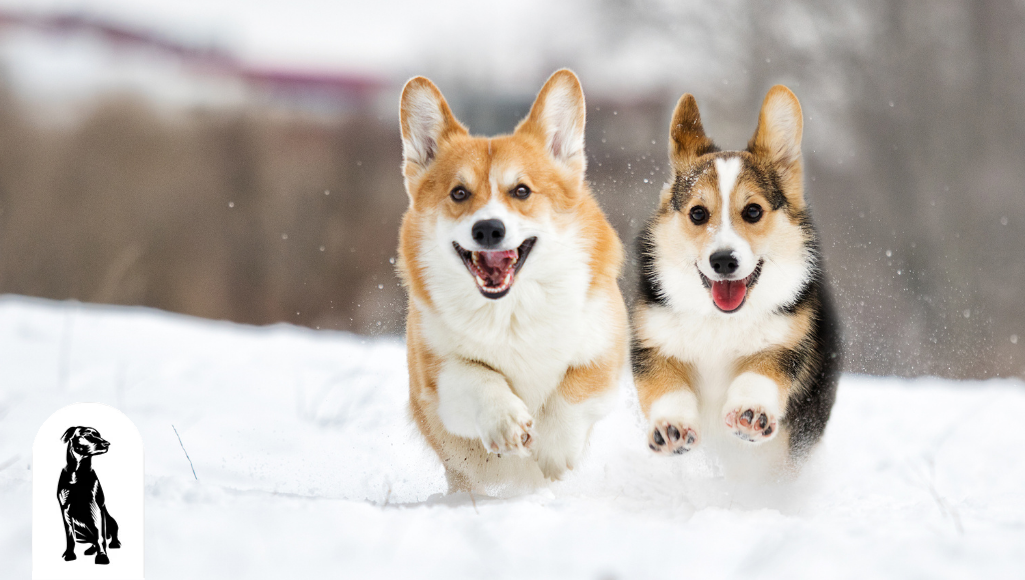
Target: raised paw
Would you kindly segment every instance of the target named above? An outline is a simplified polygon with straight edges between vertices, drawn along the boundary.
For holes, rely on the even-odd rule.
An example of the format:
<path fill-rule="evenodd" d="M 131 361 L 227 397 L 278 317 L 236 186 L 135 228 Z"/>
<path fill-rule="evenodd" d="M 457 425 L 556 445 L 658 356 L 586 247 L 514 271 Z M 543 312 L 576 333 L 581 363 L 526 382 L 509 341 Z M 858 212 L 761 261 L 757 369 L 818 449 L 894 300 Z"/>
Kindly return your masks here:
<path fill-rule="evenodd" d="M 688 452 L 698 443 L 699 437 L 697 430 L 680 421 L 663 420 L 652 421 L 651 429 L 648 436 L 650 449 L 656 453 L 681 454 Z"/>
<path fill-rule="evenodd" d="M 755 443 L 760 443 L 769 440 L 775 436 L 778 430 L 777 420 L 774 414 L 759 406 L 743 407 L 731 410 L 725 415 L 725 421 L 727 428 L 742 440 Z"/>
<path fill-rule="evenodd" d="M 84 555 L 89 556 L 87 555 L 92 555 L 98 552 L 98 548 L 94 545 L 93 545 L 89 547 L 84 551 Z"/>
<path fill-rule="evenodd" d="M 114 549 L 117 549 L 121 548 L 121 543 L 116 539 L 109 541 L 108 548 Z"/>
<path fill-rule="evenodd" d="M 509 453 L 523 457 L 529 457 L 531 446 L 534 440 L 533 427 L 533 419 L 524 407 L 499 414 L 490 421 L 488 425 L 481 428 L 481 441 L 489 453 Z"/>
<path fill-rule="evenodd" d="M 68 550 L 64 552 L 62 556 L 65 561 L 71 561 L 76 560 L 77 556 L 75 554 L 73 550 Z"/>

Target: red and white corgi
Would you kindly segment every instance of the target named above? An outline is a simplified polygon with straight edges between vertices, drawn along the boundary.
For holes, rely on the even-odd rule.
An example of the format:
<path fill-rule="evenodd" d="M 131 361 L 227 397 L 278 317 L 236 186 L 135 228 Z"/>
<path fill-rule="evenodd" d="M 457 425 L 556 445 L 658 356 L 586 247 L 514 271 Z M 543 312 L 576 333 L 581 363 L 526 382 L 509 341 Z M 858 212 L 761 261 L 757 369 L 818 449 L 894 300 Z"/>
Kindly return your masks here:
<path fill-rule="evenodd" d="M 840 368 L 839 330 L 823 274 L 818 238 L 804 197 L 801 146 L 803 122 L 799 101 L 787 87 L 775 86 L 765 97 L 754 136 L 745 151 L 720 151 L 704 133 L 695 99 L 687 93 L 679 100 L 672 118 L 669 145 L 672 180 L 661 193 L 659 208 L 640 236 L 641 296 L 634 311 L 633 370 L 641 406 L 649 421 L 648 446 L 658 454 L 681 454 L 700 444 L 715 449 L 728 472 L 762 474 L 797 464 L 822 435 L 833 404 Z"/>
<path fill-rule="evenodd" d="M 410 202 L 400 231 L 399 270 L 408 292 L 407 340 L 411 412 L 416 425 L 443 462 L 451 491 L 468 490 L 497 493 L 507 489 L 529 489 L 558 478 L 573 467 L 584 448 L 593 424 L 610 410 L 628 353 L 626 310 L 617 283 L 623 257 L 622 245 L 585 184 L 584 97 L 576 75 L 561 69 L 546 82 L 529 113 L 512 134 L 490 138 L 471 136 L 454 117 L 440 91 L 427 78 L 415 77 L 404 86 L 400 107 L 405 183 Z"/>

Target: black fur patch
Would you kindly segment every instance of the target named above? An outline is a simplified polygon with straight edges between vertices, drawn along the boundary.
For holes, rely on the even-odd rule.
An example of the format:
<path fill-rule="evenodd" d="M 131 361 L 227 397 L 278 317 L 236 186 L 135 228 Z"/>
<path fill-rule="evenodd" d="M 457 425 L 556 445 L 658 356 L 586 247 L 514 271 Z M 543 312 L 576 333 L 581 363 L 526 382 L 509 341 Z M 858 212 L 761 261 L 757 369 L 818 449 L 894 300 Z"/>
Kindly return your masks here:
<path fill-rule="evenodd" d="M 787 402 L 786 421 L 790 428 L 790 449 L 792 457 L 801 458 L 821 438 L 831 413 L 842 366 L 842 348 L 839 321 L 823 277 L 817 277 L 811 285 L 810 297 L 806 306 L 813 309 L 813 325 L 809 334 L 794 351 L 791 364 L 784 367 L 793 377 L 795 390 Z"/>
<path fill-rule="evenodd" d="M 713 160 L 708 160 L 698 165 L 691 166 L 686 173 L 677 173 L 672 186 L 672 193 L 670 201 L 671 206 L 674 211 L 681 211 L 691 196 L 694 187 L 697 181 L 708 168 L 711 164 Z M 718 152 L 718 147 L 714 149 Z"/>
<path fill-rule="evenodd" d="M 777 311 L 777 315 L 791 316 L 810 311 L 812 318 L 812 326 L 807 336 L 794 348 L 779 353 L 777 360 L 780 368 L 791 380 L 794 388 L 787 404 L 785 423 L 790 427 L 790 449 L 792 457 L 801 458 L 821 438 L 833 406 L 842 363 L 841 332 L 837 315 L 829 293 L 825 274 L 822 269 L 819 239 L 808 212 L 803 210 L 797 217 L 798 224 L 806 234 L 806 247 L 810 250 L 812 275 L 793 302 Z"/>
<path fill-rule="evenodd" d="M 668 305 L 657 278 L 655 270 L 655 243 L 652 237 L 652 230 L 654 226 L 655 220 L 650 220 L 638 237 L 636 243 L 640 276 L 640 288 L 639 299 L 646 304 Z"/>
<path fill-rule="evenodd" d="M 789 202 L 782 190 L 779 180 L 779 174 L 773 167 L 762 167 L 751 164 L 749 167 L 754 174 L 758 184 L 764 193 L 773 211 L 789 207 Z"/>
<path fill-rule="evenodd" d="M 636 337 L 631 339 L 631 364 L 633 375 L 637 377 L 647 374 L 652 365 L 652 361 L 656 355 L 655 349 L 651 348 L 643 347 Z"/>

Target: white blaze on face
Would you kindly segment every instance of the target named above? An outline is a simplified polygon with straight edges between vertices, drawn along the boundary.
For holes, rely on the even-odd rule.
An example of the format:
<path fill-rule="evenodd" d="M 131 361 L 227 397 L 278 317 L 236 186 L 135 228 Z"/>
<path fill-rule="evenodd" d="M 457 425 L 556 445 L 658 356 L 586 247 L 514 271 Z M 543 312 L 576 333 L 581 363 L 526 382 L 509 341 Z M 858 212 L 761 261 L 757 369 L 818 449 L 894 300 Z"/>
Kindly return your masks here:
<path fill-rule="evenodd" d="M 724 159 L 716 159 L 714 163 L 719 180 L 718 185 L 721 199 L 719 224 L 713 240 L 698 265 L 708 278 L 714 279 L 719 277 L 710 266 L 709 259 L 712 254 L 723 250 L 732 252 L 738 261 L 739 267 L 733 279 L 744 278 L 751 274 L 756 266 L 756 261 L 749 243 L 737 233 L 733 226 L 733 221 L 737 216 L 733 213 L 731 196 L 735 193 L 736 186 L 743 167 L 740 157 L 731 157 Z"/>
<path fill-rule="evenodd" d="M 489 176 L 489 180 L 491 188 L 492 199 L 497 199 L 504 195 L 508 195 L 509 190 L 518 185 L 523 177 L 522 170 L 518 167 L 513 165 L 501 167 L 496 164 L 491 167 Z"/>
<path fill-rule="evenodd" d="M 489 202 L 472 214 L 461 218 L 453 223 L 440 222 L 439 226 L 449 231 L 448 238 L 467 250 L 476 251 L 483 249 L 472 239 L 472 226 L 482 220 L 500 220 L 505 227 L 505 236 L 502 244 L 495 248 L 486 248 L 490 250 L 509 250 L 517 248 L 528 236 L 524 230 L 529 229 L 529 224 L 525 224 L 521 215 L 511 210 L 509 206 L 510 198 L 507 191 L 517 184 L 522 174 L 518 167 L 498 168 L 493 165 L 489 175 L 489 191 L 473 192 L 473 195 L 488 195 Z M 471 173 L 467 171 L 458 174 L 464 183 L 471 183 L 467 178 Z"/>

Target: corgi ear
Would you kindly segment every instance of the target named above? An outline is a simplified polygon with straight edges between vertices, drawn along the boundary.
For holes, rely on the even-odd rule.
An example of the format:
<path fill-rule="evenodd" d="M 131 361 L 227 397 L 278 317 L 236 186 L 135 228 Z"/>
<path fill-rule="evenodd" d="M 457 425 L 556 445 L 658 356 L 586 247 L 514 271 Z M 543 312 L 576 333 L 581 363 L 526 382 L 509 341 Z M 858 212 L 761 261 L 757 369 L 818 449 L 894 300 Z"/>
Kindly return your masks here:
<path fill-rule="evenodd" d="M 774 164 L 784 171 L 791 169 L 800 170 L 803 123 L 801 107 L 797 98 L 788 88 L 782 85 L 776 85 L 770 89 L 764 100 L 759 116 L 758 126 L 748 146 L 748 151 L 764 162 Z"/>
<path fill-rule="evenodd" d="M 714 143 L 706 136 L 702 125 L 698 108 L 695 98 L 689 93 L 684 95 L 679 99 L 673 114 L 670 128 L 669 151 L 669 158 L 680 171 L 694 162 L 698 157 L 718 150 Z"/>
<path fill-rule="evenodd" d="M 424 77 L 415 77 L 407 82 L 403 89 L 400 104 L 400 118 L 404 157 L 403 172 L 408 180 L 421 176 L 437 156 L 439 146 L 442 141 L 454 134 L 467 134 L 466 129 L 456 120 L 442 94 L 432 82 Z"/>
<path fill-rule="evenodd" d="M 553 159 L 579 175 L 582 180 L 586 165 L 586 158 L 584 148 L 585 104 L 583 92 L 578 77 L 569 69 L 561 69 L 551 76 L 540 91 L 527 118 L 522 121 L 516 129 L 516 133 L 531 133 L 543 140 L 546 150 Z"/>
<path fill-rule="evenodd" d="M 80 427 L 71 427 L 67 429 L 64 433 L 61 438 L 63 442 L 67 442 L 73 437 L 75 433 Z"/>

